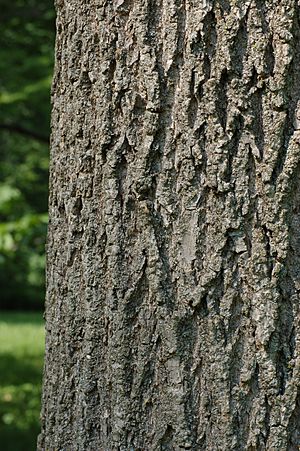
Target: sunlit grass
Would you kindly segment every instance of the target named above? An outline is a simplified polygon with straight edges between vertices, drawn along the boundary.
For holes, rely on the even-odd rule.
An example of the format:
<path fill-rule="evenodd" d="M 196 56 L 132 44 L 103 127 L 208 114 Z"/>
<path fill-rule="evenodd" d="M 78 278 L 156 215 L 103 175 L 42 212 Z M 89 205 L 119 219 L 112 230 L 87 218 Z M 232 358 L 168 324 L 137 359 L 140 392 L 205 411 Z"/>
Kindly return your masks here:
<path fill-rule="evenodd" d="M 0 312 L 0 445 L 0 449 L 7 451 L 34 451 L 36 447 L 36 438 L 39 431 L 39 418 L 41 387 L 44 347 L 44 329 L 42 315 L 38 313 L 6 313 Z"/>

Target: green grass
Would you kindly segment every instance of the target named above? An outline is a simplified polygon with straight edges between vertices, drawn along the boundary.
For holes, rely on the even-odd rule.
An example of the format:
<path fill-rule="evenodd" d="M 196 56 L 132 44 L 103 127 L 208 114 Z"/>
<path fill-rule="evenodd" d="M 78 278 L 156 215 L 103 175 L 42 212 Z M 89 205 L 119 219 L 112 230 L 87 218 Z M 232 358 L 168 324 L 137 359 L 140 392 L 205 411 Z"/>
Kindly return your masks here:
<path fill-rule="evenodd" d="M 44 345 L 44 327 L 41 313 L 30 313 L 0 312 L 0 449 L 4 451 L 34 451 L 36 447 L 36 441 L 39 430 L 39 418 Z"/>

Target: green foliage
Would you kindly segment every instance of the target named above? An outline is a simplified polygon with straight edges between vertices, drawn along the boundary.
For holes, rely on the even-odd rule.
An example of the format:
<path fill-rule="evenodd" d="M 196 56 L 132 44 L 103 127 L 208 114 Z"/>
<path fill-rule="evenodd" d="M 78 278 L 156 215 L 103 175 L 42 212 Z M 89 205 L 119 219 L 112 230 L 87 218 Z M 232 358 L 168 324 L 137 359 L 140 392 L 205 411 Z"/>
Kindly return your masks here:
<path fill-rule="evenodd" d="M 25 313 L 5 313 L 1 312 L 0 317 L 0 433 L 1 449 L 8 451 L 27 451 L 35 449 L 37 435 L 39 431 L 39 420 L 41 387 L 44 347 L 44 329 L 41 314 Z"/>
<path fill-rule="evenodd" d="M 3 271 L 0 271 L 0 284 L 2 288 L 3 304 L 7 307 L 11 307 L 8 302 L 12 302 L 14 308 L 23 307 L 26 302 L 26 308 L 35 308 L 36 302 L 40 302 L 42 296 L 41 291 L 44 284 L 44 237 L 46 232 L 47 218 L 47 214 L 25 214 L 14 221 L 0 223 L 0 268 L 3 267 Z"/>
<path fill-rule="evenodd" d="M 41 308 L 44 295 L 44 245 L 47 219 L 45 214 L 47 210 L 48 160 L 48 146 L 50 103 L 49 95 L 53 63 L 54 33 L 54 10 L 52 0 L 18 0 L 11 2 L 4 0 L 1 5 L 0 44 L 0 220 L 0 278 L 1 300 L 0 308 Z"/>

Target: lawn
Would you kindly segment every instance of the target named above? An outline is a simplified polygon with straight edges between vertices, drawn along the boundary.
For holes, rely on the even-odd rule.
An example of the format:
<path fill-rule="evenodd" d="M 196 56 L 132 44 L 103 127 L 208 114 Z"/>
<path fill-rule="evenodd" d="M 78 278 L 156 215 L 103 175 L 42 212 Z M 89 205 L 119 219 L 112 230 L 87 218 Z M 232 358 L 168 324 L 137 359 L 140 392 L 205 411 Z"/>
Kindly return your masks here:
<path fill-rule="evenodd" d="M 38 313 L 28 313 L 0 312 L 0 449 L 4 451 L 36 451 L 36 439 L 39 432 L 39 418 L 41 387 L 44 347 L 44 329 L 42 315 Z"/>

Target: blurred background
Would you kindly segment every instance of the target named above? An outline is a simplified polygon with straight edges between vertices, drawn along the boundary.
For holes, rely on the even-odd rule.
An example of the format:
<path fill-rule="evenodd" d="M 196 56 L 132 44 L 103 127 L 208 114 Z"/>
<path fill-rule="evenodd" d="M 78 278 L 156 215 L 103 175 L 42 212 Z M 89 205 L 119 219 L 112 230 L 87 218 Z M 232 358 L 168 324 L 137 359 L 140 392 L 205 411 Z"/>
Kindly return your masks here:
<path fill-rule="evenodd" d="M 36 438 L 39 431 L 39 414 L 44 345 L 43 309 L 44 305 L 44 273 L 45 259 L 44 250 L 47 225 L 47 205 L 50 104 L 50 87 L 53 67 L 55 18 L 53 0 L 1 0 L 0 41 L 0 449 L 7 451 L 30 451 L 36 449 Z"/>

